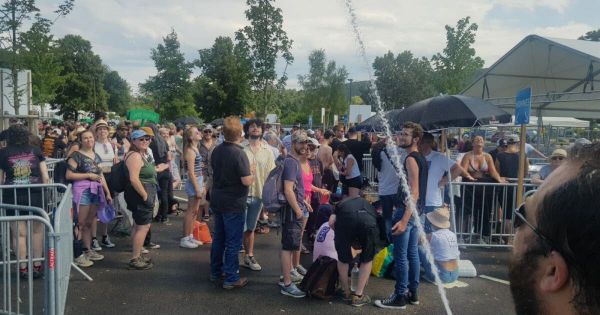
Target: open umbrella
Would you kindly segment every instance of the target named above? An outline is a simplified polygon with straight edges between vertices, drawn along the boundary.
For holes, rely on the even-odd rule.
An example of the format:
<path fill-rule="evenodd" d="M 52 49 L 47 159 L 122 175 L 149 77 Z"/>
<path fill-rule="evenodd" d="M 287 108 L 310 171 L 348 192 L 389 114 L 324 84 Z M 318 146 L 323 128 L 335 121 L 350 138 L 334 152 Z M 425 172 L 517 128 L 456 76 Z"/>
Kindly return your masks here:
<path fill-rule="evenodd" d="M 200 124 L 200 120 L 198 118 L 194 117 L 179 117 L 181 118 L 177 118 L 174 122 L 174 124 L 179 126 L 190 125 L 198 125 Z"/>
<path fill-rule="evenodd" d="M 453 127 L 467 128 L 492 124 L 497 123 L 509 123 L 511 120 L 511 114 L 488 102 L 481 99 L 459 95 L 444 95 L 426 99 L 418 102 L 410 106 L 401 112 L 392 124 L 392 128 L 397 129 L 406 121 L 412 121 L 418 123 L 426 130 L 436 130 Z"/>

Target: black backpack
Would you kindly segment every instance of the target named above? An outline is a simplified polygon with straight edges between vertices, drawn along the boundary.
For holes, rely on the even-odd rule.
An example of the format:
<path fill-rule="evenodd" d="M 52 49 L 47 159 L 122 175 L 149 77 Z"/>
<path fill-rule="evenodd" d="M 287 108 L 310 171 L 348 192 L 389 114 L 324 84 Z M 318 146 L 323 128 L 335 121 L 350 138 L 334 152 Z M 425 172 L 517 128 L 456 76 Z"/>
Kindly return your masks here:
<path fill-rule="evenodd" d="M 119 193 L 124 191 L 130 181 L 129 178 L 129 173 L 126 164 L 127 159 L 131 154 L 125 156 L 123 161 L 120 161 L 111 167 L 111 173 L 109 187 L 115 192 Z"/>
<path fill-rule="evenodd" d="M 307 272 L 299 286 L 300 290 L 304 291 L 308 296 L 320 299 L 327 300 L 332 299 L 335 295 L 336 286 L 338 278 L 337 264 L 336 260 L 327 256 L 321 256 L 315 260 Z"/>

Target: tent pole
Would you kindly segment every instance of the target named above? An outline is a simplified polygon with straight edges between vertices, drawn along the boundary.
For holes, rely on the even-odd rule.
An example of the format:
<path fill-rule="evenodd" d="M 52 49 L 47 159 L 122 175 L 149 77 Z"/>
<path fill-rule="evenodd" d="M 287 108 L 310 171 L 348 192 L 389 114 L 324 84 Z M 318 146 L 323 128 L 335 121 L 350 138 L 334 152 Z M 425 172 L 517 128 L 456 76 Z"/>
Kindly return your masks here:
<path fill-rule="evenodd" d="M 517 192 L 517 205 L 521 204 L 523 200 L 524 183 L 525 167 L 525 158 L 526 158 L 525 154 L 526 126 L 525 124 L 521 124 L 520 131 L 521 132 L 520 137 L 519 165 L 518 181 Z"/>

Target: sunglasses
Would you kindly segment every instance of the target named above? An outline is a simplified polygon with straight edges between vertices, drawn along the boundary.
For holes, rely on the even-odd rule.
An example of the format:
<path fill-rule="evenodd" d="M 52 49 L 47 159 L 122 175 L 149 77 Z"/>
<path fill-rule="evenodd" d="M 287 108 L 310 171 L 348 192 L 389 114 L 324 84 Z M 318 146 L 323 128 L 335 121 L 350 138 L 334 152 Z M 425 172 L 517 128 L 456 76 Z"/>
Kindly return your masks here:
<path fill-rule="evenodd" d="M 537 228 L 526 219 L 526 214 L 525 201 L 521 205 L 514 210 L 515 218 L 513 221 L 514 228 L 516 229 L 520 227 L 524 224 L 528 226 L 544 244 L 547 253 L 553 250 L 561 254 L 566 260 L 574 261 L 573 256 L 567 253 L 563 250 L 560 249 L 563 248 L 555 245 L 558 244 L 547 237 Z"/>
<path fill-rule="evenodd" d="M 142 138 L 139 138 L 136 140 L 149 142 L 151 141 L 151 137 L 140 137 Z"/>
<path fill-rule="evenodd" d="M 212 133 L 212 130 L 206 129 L 208 130 L 203 130 L 204 133 Z"/>
<path fill-rule="evenodd" d="M 564 157 L 560 156 L 555 156 L 550 159 L 555 161 L 558 160 L 562 161 L 563 159 L 564 161 Z"/>

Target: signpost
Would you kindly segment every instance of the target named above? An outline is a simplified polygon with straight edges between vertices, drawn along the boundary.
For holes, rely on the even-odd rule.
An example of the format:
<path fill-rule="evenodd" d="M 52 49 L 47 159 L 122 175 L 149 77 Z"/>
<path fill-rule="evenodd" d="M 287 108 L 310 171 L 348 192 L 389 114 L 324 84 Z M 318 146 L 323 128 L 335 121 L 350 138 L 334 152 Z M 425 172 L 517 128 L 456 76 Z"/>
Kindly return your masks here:
<path fill-rule="evenodd" d="M 519 167 L 517 193 L 517 206 L 523 202 L 524 181 L 525 171 L 525 160 L 526 156 L 525 152 L 526 134 L 526 126 L 529 122 L 531 109 L 531 99 L 532 91 L 530 86 L 517 92 L 515 106 L 515 125 L 520 125 L 520 144 Z"/>

